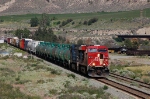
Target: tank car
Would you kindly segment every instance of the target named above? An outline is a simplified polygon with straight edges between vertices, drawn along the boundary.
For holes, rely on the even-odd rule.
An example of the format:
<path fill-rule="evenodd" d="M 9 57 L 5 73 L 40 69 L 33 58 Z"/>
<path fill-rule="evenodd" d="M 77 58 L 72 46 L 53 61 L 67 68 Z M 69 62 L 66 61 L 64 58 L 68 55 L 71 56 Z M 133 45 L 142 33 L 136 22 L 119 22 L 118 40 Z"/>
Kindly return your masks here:
<path fill-rule="evenodd" d="M 29 53 L 35 54 L 36 53 L 36 49 L 37 45 L 41 42 L 42 42 L 44 41 L 40 41 L 32 40 L 33 41 L 29 41 L 27 45 L 27 49 Z"/>
<path fill-rule="evenodd" d="M 94 45 L 88 45 L 90 46 L 84 45 L 66 44 L 50 43 L 52 42 L 47 43 L 43 43 L 39 42 L 41 43 L 36 47 L 37 53 L 37 55 L 45 58 L 45 57 L 50 60 L 62 66 L 69 67 L 67 68 L 72 69 L 76 71 L 81 72 L 88 75 L 88 76 L 93 77 L 106 77 L 108 74 L 109 76 L 109 70 L 108 68 L 109 64 L 108 60 L 109 60 L 108 52 L 108 48 L 106 46 Z"/>

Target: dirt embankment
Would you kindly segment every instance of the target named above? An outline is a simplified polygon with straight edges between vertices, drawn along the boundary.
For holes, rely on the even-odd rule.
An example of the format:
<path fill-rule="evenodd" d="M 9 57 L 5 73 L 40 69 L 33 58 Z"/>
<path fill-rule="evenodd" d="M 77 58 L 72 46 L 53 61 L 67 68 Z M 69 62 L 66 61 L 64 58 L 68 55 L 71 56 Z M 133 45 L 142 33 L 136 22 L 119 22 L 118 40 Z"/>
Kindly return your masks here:
<path fill-rule="evenodd" d="M 0 12 L 4 11 L 10 7 L 12 6 L 10 5 L 14 5 L 12 4 L 16 2 L 16 0 L 12 0 L 10 1 L 9 1 L 5 3 L 0 5 Z"/>
<path fill-rule="evenodd" d="M 108 12 L 133 10 L 148 8 L 150 7 L 150 2 L 149 2 L 146 0 L 11 0 L 11 1 L 6 3 L 2 5 L 1 5 L 0 9 L 1 15 L 11 14 L 18 14 L 35 13 L 77 13 L 94 12 L 101 12 L 103 11 Z"/>

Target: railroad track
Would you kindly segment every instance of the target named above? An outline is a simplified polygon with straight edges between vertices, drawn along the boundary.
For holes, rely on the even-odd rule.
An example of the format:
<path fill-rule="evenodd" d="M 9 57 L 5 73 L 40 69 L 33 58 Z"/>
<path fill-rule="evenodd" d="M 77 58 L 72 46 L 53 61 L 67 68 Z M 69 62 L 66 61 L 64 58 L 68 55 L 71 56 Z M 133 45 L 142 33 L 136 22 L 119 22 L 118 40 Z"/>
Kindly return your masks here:
<path fill-rule="evenodd" d="M 147 93 L 136 89 L 130 87 L 120 83 L 114 81 L 109 79 L 97 79 L 97 81 L 99 81 L 108 85 L 116 88 L 128 93 L 133 95 L 141 99 L 150 99 L 150 94 Z"/>
<path fill-rule="evenodd" d="M 114 78 L 118 78 L 116 79 L 124 81 L 130 83 L 136 82 L 136 84 L 137 82 L 139 86 L 147 89 L 150 89 L 150 84 L 147 84 L 141 81 L 135 80 L 131 78 L 122 76 L 112 73 L 111 72 L 109 76 Z"/>

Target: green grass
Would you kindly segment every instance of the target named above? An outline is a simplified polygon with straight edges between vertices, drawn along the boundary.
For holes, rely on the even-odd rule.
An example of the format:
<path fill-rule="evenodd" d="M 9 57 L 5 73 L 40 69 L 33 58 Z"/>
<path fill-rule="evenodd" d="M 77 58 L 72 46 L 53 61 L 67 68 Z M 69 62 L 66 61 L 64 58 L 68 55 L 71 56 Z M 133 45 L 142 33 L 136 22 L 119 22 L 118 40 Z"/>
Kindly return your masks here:
<path fill-rule="evenodd" d="M 117 18 L 115 19 L 120 18 L 125 18 L 130 19 L 138 17 L 140 17 L 140 10 L 135 10 L 131 11 L 127 11 L 113 12 L 105 12 L 89 13 L 75 13 L 71 14 L 73 13 L 63 14 L 49 14 L 50 18 L 56 17 L 56 20 L 64 20 L 69 18 L 76 19 L 80 19 L 84 20 L 85 19 L 89 19 L 95 17 L 99 18 L 100 19 L 104 19 Z M 26 14 L 24 15 L 12 15 L 4 16 L 0 16 L 0 20 L 1 19 L 5 21 L 13 21 L 11 22 L 15 21 L 13 22 L 17 21 L 16 22 L 23 20 L 29 20 L 33 17 L 36 17 L 41 18 L 41 14 Z M 144 9 L 143 11 L 143 15 L 146 17 L 150 17 L 150 8 L 148 9 Z"/>
<path fill-rule="evenodd" d="M 6 83 L 0 81 L 0 87 L 1 85 L 0 90 L 0 99 L 40 99 L 40 97 L 38 96 L 32 96 L 26 95 L 21 92 L 20 92 L 19 88 L 12 88 L 14 87 L 8 84 L 4 84 Z"/>
<path fill-rule="evenodd" d="M 133 11 L 129 11 L 111 12 L 103 12 L 85 13 L 76 13 L 58 14 L 48 14 L 50 18 L 51 19 L 55 17 L 55 20 L 52 20 L 50 24 L 51 27 L 59 27 L 59 26 L 62 22 L 67 20 L 68 19 L 72 19 L 74 23 L 73 25 L 72 22 L 67 24 L 61 28 L 68 28 L 85 29 L 121 29 L 129 29 L 141 27 L 141 23 L 133 21 L 133 19 L 138 18 L 140 18 L 140 10 L 131 10 Z M 25 14 L 23 15 L 14 15 L 0 16 L 0 20 L 2 20 L 4 21 L 0 23 L 0 27 L 15 28 L 29 28 L 30 26 L 30 19 L 34 17 L 36 17 L 39 19 L 41 19 L 42 14 Z M 85 21 L 87 21 L 91 19 L 93 18 L 97 18 L 99 20 L 91 25 L 83 25 L 84 20 Z M 150 17 L 150 8 L 143 10 L 143 17 Z M 145 24 L 145 26 L 150 26 L 150 24 Z M 60 22 L 60 24 L 55 24 L 58 22 Z M 81 22 L 82 24 L 78 24 Z"/>

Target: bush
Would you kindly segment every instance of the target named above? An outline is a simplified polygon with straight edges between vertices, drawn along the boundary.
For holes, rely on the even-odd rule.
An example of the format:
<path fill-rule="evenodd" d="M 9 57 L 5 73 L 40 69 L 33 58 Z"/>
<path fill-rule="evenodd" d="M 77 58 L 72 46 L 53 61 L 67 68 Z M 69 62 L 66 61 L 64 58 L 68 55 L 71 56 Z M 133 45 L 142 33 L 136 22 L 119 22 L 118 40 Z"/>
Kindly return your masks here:
<path fill-rule="evenodd" d="M 28 82 L 30 82 L 30 80 L 21 80 L 15 83 L 18 84 L 24 84 Z"/>
<path fill-rule="evenodd" d="M 19 88 L 12 88 L 14 87 L 8 84 L 4 84 L 6 83 L 0 81 L 0 87 L 1 85 L 0 90 L 0 98 L 3 99 L 40 99 L 40 97 L 36 96 L 32 96 L 26 95 L 20 92 Z"/>
<path fill-rule="evenodd" d="M 0 19 L 0 22 L 4 22 L 4 20 Z"/>
<path fill-rule="evenodd" d="M 20 79 L 19 75 L 17 78 L 14 79 L 17 81 L 21 80 Z"/>
<path fill-rule="evenodd" d="M 92 25 L 90 24 L 94 23 L 98 21 L 98 18 L 93 18 L 88 21 L 88 25 Z"/>
<path fill-rule="evenodd" d="M 63 84 L 65 88 L 68 88 L 70 85 L 70 81 L 67 81 Z"/>
<path fill-rule="evenodd" d="M 53 89 L 48 91 L 50 92 L 49 93 L 53 95 L 57 94 L 57 90 Z"/>
<path fill-rule="evenodd" d="M 46 82 L 43 80 L 37 80 L 38 85 L 39 84 L 42 84 Z"/>
<path fill-rule="evenodd" d="M 60 27 L 64 26 L 73 21 L 72 19 L 68 19 L 65 21 L 63 21 L 61 25 L 60 26 Z"/>
<path fill-rule="evenodd" d="M 72 77 L 74 79 L 77 77 L 73 74 L 68 74 L 67 77 Z"/>
<path fill-rule="evenodd" d="M 58 97 L 60 98 L 57 99 L 82 99 L 80 95 L 75 95 L 69 94 L 65 94 Z"/>
<path fill-rule="evenodd" d="M 96 97 L 93 99 L 97 99 L 103 97 L 102 99 L 109 99 L 107 97 L 111 96 L 109 95 L 105 96 L 105 93 L 103 89 L 101 88 L 90 87 L 82 86 L 73 86 L 75 87 L 70 86 L 69 88 L 68 86 L 68 93 L 74 93 L 78 93 L 82 94 L 86 92 L 86 93 L 90 94 L 90 96 L 94 94 L 96 94 Z M 67 93 L 67 92 L 64 91 L 64 93 Z M 90 97 L 85 97 L 88 98 Z M 80 97 L 81 99 L 81 96 Z"/>
<path fill-rule="evenodd" d="M 89 23 L 86 21 L 84 21 L 83 24 L 86 25 Z"/>
<path fill-rule="evenodd" d="M 76 24 L 74 23 L 76 22 L 72 22 L 72 25 Z"/>
<path fill-rule="evenodd" d="M 135 80 L 140 81 L 141 78 L 140 77 L 136 77 Z"/>
<path fill-rule="evenodd" d="M 150 81 L 150 79 L 146 78 L 145 79 L 144 77 L 143 82 L 148 84 Z"/>
<path fill-rule="evenodd" d="M 108 86 L 104 85 L 103 89 L 106 90 L 108 89 Z"/>
<path fill-rule="evenodd" d="M 51 74 L 53 74 L 60 75 L 61 73 L 56 70 L 52 69 L 51 70 Z"/>
<path fill-rule="evenodd" d="M 30 22 L 31 26 L 31 27 L 35 27 L 38 26 L 39 22 L 38 18 L 36 16 L 35 18 L 31 18 Z"/>

